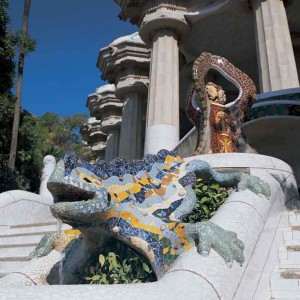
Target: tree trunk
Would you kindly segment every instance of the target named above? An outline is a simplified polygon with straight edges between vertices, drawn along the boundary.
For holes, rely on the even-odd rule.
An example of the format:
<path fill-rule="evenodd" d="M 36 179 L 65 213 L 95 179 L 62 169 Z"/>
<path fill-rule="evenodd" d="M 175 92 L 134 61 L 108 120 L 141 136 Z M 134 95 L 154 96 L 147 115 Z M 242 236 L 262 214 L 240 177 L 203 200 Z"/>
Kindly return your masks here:
<path fill-rule="evenodd" d="M 21 42 L 18 62 L 17 81 L 17 89 L 16 94 L 17 98 L 15 106 L 13 126 L 10 152 L 9 161 L 9 169 L 13 171 L 15 167 L 16 156 L 17 148 L 18 136 L 20 117 L 21 104 L 22 84 L 23 80 L 24 60 L 26 52 L 25 44 Z M 25 0 L 23 19 L 22 32 L 23 39 L 27 36 L 28 28 L 28 22 L 29 14 L 30 10 L 31 0 Z"/>

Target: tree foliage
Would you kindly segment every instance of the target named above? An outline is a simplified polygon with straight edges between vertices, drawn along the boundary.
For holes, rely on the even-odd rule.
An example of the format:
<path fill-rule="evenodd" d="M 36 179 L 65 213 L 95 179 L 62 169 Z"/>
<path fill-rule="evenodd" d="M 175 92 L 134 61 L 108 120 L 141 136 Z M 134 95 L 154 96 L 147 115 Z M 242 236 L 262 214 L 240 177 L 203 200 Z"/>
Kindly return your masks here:
<path fill-rule="evenodd" d="M 17 188 L 29 189 L 30 183 L 34 176 L 30 176 L 27 181 L 23 175 L 25 172 L 25 168 L 19 168 L 14 172 L 9 171 L 7 166 L 8 164 L 9 152 L 11 140 L 11 136 L 13 117 L 14 112 L 15 98 L 11 91 L 14 82 L 15 68 L 15 63 L 14 59 L 16 52 L 16 44 L 17 42 L 14 34 L 8 31 L 9 18 L 7 12 L 8 4 L 8 0 L 0 0 L 0 70 L 1 68 L 0 77 L 0 192 L 8 189 Z M 32 120 L 31 120 L 28 112 L 22 110 L 21 117 L 21 121 L 24 125 L 23 131 L 20 135 L 20 140 L 22 140 L 20 147 L 22 150 L 22 144 L 27 145 L 31 141 L 30 131 L 28 135 L 25 129 Z M 23 165 L 23 160 L 29 161 L 28 156 L 32 156 L 30 154 L 24 155 L 24 151 L 23 153 L 17 162 L 18 166 Z M 35 190 L 34 185 L 31 189 Z"/>
<path fill-rule="evenodd" d="M 49 154 L 54 155 L 57 159 L 66 152 L 73 151 L 80 155 L 84 154 L 83 145 L 79 131 L 79 127 L 86 119 L 85 115 L 77 115 L 65 117 L 61 117 L 52 113 L 46 113 L 41 117 L 34 116 L 25 110 L 21 109 L 16 164 L 13 172 L 8 169 L 8 164 L 11 141 L 11 136 L 16 98 L 11 91 L 14 85 L 15 67 L 15 57 L 21 46 L 26 49 L 26 53 L 35 50 L 35 41 L 30 38 L 27 33 L 25 37 L 21 31 L 9 32 L 8 27 L 9 21 L 9 17 L 7 13 L 8 5 L 8 0 L 0 0 L 0 108 L 0 193 L 7 190 L 18 189 L 36 192 L 39 190 L 40 178 L 43 157 Z"/>
<path fill-rule="evenodd" d="M 15 99 L 9 98 L 12 96 L 11 91 L 14 83 L 15 67 L 15 57 L 18 51 L 22 46 L 26 49 L 26 53 L 28 53 L 35 50 L 36 45 L 36 41 L 27 34 L 24 36 L 20 30 L 12 31 L 8 31 L 8 26 L 10 19 L 7 12 L 8 6 L 8 0 L 0 0 L 0 64 L 1 68 L 0 77 L 0 96 L 4 96 L 15 103 Z"/>
<path fill-rule="evenodd" d="M 39 187 L 39 179 L 43 156 L 39 149 L 41 148 L 42 142 L 38 127 L 39 119 L 33 116 L 26 110 L 22 110 L 21 112 L 18 147 L 16 164 L 16 168 L 14 172 L 9 171 L 8 164 L 11 136 L 11 132 L 13 117 L 13 106 L 8 104 L 0 98 L 0 115 L 2 114 L 6 117 L 0 119 L 0 179 L 0 192 L 12 189 L 19 189 L 37 192 Z"/>
<path fill-rule="evenodd" d="M 17 153 L 16 169 L 15 172 L 8 171 L 8 162 L 10 145 L 10 141 L 13 113 L 13 106 L 8 106 L 5 108 L 1 107 L 1 100 L 0 103 L 0 109 L 6 116 L 6 118 L 0 118 L 0 125 L 2 129 L 0 133 L 0 192 L 13 189 L 19 189 L 37 192 L 39 188 L 43 157 L 50 154 L 59 159 L 64 153 L 69 152 L 79 155 L 84 156 L 84 147 L 79 130 L 81 124 L 85 121 L 87 117 L 79 114 L 73 116 L 61 117 L 56 114 L 47 112 L 43 116 L 39 117 L 33 116 L 27 110 L 22 110 L 21 114 Z"/>
<path fill-rule="evenodd" d="M 8 31 L 9 17 L 7 13 L 8 4 L 8 0 L 0 0 L 0 64 L 1 68 L 0 77 L 0 94 L 2 98 L 11 95 L 10 91 L 13 86 L 13 81 L 15 69 L 14 55 L 15 55 L 14 45 L 12 40 L 11 35 Z"/>
<path fill-rule="evenodd" d="M 83 114 L 76 114 L 71 116 L 61 117 L 58 115 L 50 112 L 46 112 L 40 119 L 40 130 L 43 131 L 43 138 L 45 142 L 43 149 L 43 155 L 50 154 L 54 155 L 57 159 L 61 157 L 64 153 L 70 152 L 75 153 L 79 156 L 84 157 L 84 146 L 80 132 L 80 126 L 87 120 L 87 116 Z"/>

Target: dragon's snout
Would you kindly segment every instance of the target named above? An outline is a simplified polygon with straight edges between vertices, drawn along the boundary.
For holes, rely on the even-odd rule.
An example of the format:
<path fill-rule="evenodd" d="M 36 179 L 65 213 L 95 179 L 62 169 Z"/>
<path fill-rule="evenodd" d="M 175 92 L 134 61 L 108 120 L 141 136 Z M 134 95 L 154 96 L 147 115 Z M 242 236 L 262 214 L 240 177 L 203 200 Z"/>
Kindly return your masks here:
<path fill-rule="evenodd" d="M 52 194 L 54 198 L 54 202 L 70 202 L 83 201 L 87 200 L 92 199 L 95 197 L 95 192 L 87 190 L 82 189 L 72 185 L 59 182 L 48 182 L 47 186 L 49 190 Z"/>
<path fill-rule="evenodd" d="M 54 217 L 63 221 L 64 222 L 73 226 L 77 224 L 91 224 L 97 221 L 102 213 L 106 212 L 109 208 L 107 199 L 98 198 L 100 199 L 89 200 L 85 201 L 69 202 L 61 202 L 53 204 L 50 208 L 51 212 Z"/>

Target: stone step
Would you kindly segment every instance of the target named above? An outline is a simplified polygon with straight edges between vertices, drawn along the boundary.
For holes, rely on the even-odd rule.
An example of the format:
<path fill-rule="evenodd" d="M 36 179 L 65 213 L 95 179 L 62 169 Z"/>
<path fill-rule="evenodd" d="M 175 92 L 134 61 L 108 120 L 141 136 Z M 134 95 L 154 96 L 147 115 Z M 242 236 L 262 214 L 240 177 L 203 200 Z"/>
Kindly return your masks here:
<path fill-rule="evenodd" d="M 23 260 L 25 261 L 12 261 L 0 262 L 0 278 L 10 273 L 14 272 L 18 272 L 27 264 L 28 260 Z"/>
<path fill-rule="evenodd" d="M 300 269 L 279 269 L 277 267 L 271 275 L 270 281 L 271 289 L 271 293 L 272 299 L 300 299 Z"/>
<path fill-rule="evenodd" d="M 53 225 L 47 225 L 32 227 L 33 226 L 27 227 L 21 227 L 23 228 L 16 227 L 10 228 L 4 231 L 1 231 L 0 236 L 0 247 L 3 245 L 7 245 L 9 244 L 14 245 L 32 243 L 38 243 L 44 235 L 53 232 L 57 232 L 57 226 L 52 224 Z M 68 229 L 72 228 L 69 225 L 65 224 L 62 225 L 62 230 Z"/>
<path fill-rule="evenodd" d="M 289 225 L 292 226 L 300 226 L 300 210 L 293 210 L 295 211 L 291 211 L 288 213 L 288 217 Z"/>
<path fill-rule="evenodd" d="M 280 266 L 281 268 L 289 266 L 292 267 L 296 267 L 300 266 L 300 245 L 299 241 L 290 241 L 284 245 L 279 247 L 278 252 L 278 257 L 280 262 Z"/>
<path fill-rule="evenodd" d="M 37 242 L 35 243 L 26 243 L 10 244 L 6 244 L 0 245 L 0 249 L 8 249 L 13 248 L 24 247 L 28 246 L 29 247 L 34 247 L 39 243 Z"/>
<path fill-rule="evenodd" d="M 30 244 L 38 244 L 41 239 L 43 236 L 43 234 L 38 234 L 36 235 L 32 235 L 22 236 L 24 235 L 10 237 L 0 238 L 0 248 L 14 247 L 18 247 L 19 245 Z"/>
<path fill-rule="evenodd" d="M 28 257 L 29 254 L 35 249 L 35 245 L 26 245 L 26 244 L 22 247 L 16 247 L 4 248 L 0 248 L 0 261 L 6 261 L 4 260 L 8 257 Z"/>
<path fill-rule="evenodd" d="M 28 235 L 33 234 L 40 234 L 43 232 L 53 232 L 57 231 L 57 225 L 53 224 L 54 225 L 48 225 L 32 227 L 15 227 L 17 228 L 11 227 L 5 230 L 2 230 L 0 234 L 0 238 L 2 238 L 12 236 Z"/>
<path fill-rule="evenodd" d="M 8 274 L 12 272 L 19 272 L 24 266 L 29 261 L 28 256 L 30 253 L 36 246 L 45 234 L 53 232 L 57 232 L 58 227 L 57 222 L 47 222 L 45 223 L 25 224 L 21 224 L 10 226 L 0 226 L 0 277 Z M 62 230 L 71 228 L 68 224 L 62 224 Z"/>
<path fill-rule="evenodd" d="M 48 222 L 38 223 L 22 224 L 18 224 L 9 226 L 9 228 L 23 228 L 36 227 L 52 225 L 56 225 L 57 227 L 58 221 L 54 221 L 52 222 Z"/>
<path fill-rule="evenodd" d="M 285 242 L 288 242 L 292 240 L 300 240 L 300 226 L 291 226 L 287 227 L 283 227 L 282 229 L 283 233 L 283 238 Z"/>

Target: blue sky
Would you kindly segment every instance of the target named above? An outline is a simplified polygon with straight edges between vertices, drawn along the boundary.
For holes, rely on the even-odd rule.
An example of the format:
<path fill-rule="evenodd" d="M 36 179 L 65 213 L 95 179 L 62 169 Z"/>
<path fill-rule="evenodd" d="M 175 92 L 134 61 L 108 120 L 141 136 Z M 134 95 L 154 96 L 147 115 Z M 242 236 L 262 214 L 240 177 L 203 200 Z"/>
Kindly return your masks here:
<path fill-rule="evenodd" d="M 138 29 L 128 22 L 119 21 L 118 14 L 120 9 L 113 0 L 53 0 L 49 1 L 43 0 L 32 0 L 29 23 L 29 33 L 37 42 L 36 52 L 31 53 L 26 57 L 23 84 L 22 107 L 26 109 L 35 115 L 41 115 L 47 111 L 53 112 L 63 116 L 79 113 L 88 113 L 86 106 L 87 95 L 94 92 L 97 87 L 106 84 L 100 78 L 100 72 L 96 67 L 96 63 L 99 49 L 106 46 L 116 38 L 135 32 Z M 24 6 L 24 0 L 10 0 L 10 7 L 9 12 L 11 20 L 11 28 L 16 29 L 22 27 L 22 17 Z"/>

